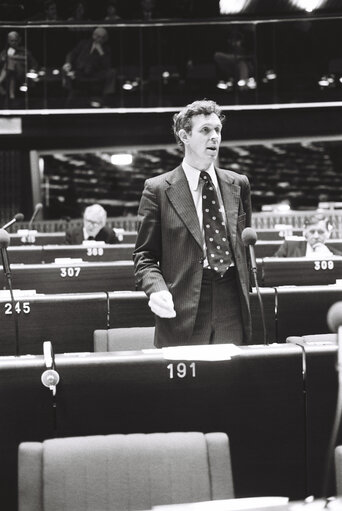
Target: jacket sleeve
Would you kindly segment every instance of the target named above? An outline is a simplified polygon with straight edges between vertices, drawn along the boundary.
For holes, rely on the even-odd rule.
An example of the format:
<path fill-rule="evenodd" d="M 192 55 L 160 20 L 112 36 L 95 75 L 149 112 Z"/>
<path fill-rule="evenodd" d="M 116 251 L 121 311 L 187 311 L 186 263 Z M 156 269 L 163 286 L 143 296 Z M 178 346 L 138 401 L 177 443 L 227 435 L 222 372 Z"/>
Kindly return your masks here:
<path fill-rule="evenodd" d="M 251 197 L 250 184 L 248 179 L 246 175 L 242 175 L 243 180 L 241 184 L 241 198 L 243 205 L 244 212 L 246 213 L 246 227 L 250 227 L 251 226 L 252 216 L 252 210 Z"/>
<path fill-rule="evenodd" d="M 161 221 L 160 200 L 157 194 L 157 190 L 154 190 L 148 179 L 145 186 L 141 199 L 138 212 L 138 233 L 135 248 L 133 255 L 136 282 L 138 289 L 142 289 L 148 296 L 153 292 L 164 290 L 168 289 L 160 269 L 160 265 L 162 254 L 162 242 Z"/>

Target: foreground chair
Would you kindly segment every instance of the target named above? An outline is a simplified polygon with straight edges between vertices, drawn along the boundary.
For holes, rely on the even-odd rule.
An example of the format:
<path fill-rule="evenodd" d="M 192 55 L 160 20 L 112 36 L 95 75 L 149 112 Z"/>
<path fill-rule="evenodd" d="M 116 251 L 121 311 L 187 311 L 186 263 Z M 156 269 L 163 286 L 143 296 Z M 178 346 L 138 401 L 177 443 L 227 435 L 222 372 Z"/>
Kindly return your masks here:
<path fill-rule="evenodd" d="M 234 494 L 228 437 L 225 433 L 174 432 L 163 433 L 93 436 L 54 439 L 41 442 L 22 442 L 19 447 L 18 471 L 19 479 L 19 511 L 83 511 L 87 510 L 106 511 L 146 510 L 155 505 L 171 504 L 233 498 Z"/>
<path fill-rule="evenodd" d="M 336 485 L 337 495 L 341 496 L 342 494 L 342 446 L 337 446 L 335 449 L 335 463 L 336 481 Z"/>
<path fill-rule="evenodd" d="M 154 327 L 132 327 L 130 328 L 116 328 L 105 330 L 100 329 L 94 331 L 94 352 L 114 351 L 150 349 L 154 348 Z"/>

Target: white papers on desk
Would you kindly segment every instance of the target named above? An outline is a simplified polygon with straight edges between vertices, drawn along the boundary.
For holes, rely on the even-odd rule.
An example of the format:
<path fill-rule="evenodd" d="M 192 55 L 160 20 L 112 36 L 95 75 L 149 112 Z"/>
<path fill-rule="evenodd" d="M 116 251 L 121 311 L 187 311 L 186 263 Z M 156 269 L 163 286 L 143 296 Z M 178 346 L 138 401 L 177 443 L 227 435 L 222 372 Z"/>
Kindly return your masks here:
<path fill-rule="evenodd" d="M 287 505 L 289 501 L 288 497 L 257 497 L 253 498 L 246 498 L 222 500 L 216 500 L 204 502 L 190 503 L 170 505 L 160 506 L 153 506 L 152 511 L 238 511 L 263 509 L 269 507 L 273 508 L 279 506 L 279 507 Z"/>
<path fill-rule="evenodd" d="M 234 356 L 240 355 L 242 351 L 239 347 L 233 344 L 216 344 L 214 345 L 198 345 L 184 346 L 166 347 L 161 349 L 164 359 L 169 360 L 191 360 L 216 361 L 229 360 Z"/>

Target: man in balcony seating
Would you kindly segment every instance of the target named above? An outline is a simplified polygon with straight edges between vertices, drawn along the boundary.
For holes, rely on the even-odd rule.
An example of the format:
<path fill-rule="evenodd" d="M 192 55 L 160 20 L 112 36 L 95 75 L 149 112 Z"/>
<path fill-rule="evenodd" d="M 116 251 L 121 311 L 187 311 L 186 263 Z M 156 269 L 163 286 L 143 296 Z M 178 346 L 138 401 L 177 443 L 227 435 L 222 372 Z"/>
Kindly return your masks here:
<path fill-rule="evenodd" d="M 94 204 L 85 208 L 83 216 L 83 225 L 70 228 L 66 233 L 66 243 L 72 245 L 82 244 L 83 242 L 88 240 L 103 241 L 108 244 L 117 244 L 119 241 L 114 231 L 106 225 L 107 218 L 107 214 L 104 208 L 98 204 Z"/>
<path fill-rule="evenodd" d="M 106 29 L 102 27 L 98 27 L 94 29 L 91 37 L 86 39 L 81 39 L 77 45 L 67 54 L 65 64 L 63 65 L 64 77 L 64 86 L 70 91 L 70 95 L 77 89 L 82 92 L 86 92 L 89 97 L 91 103 L 97 103 L 102 107 L 107 97 L 115 92 L 115 81 L 116 75 L 115 71 L 111 66 L 111 51 L 108 42 L 108 33 Z"/>
<path fill-rule="evenodd" d="M 244 344 L 249 341 L 251 327 L 249 301 L 249 273 L 247 268 L 246 251 L 241 238 L 242 229 L 251 224 L 251 210 L 250 189 L 248 177 L 214 166 L 220 148 L 222 124 L 224 117 L 218 105 L 211 100 L 200 100 L 186 106 L 174 117 L 173 129 L 177 141 L 184 151 L 184 158 L 181 164 L 172 171 L 146 180 L 138 212 L 139 222 L 137 239 L 134 253 L 135 273 L 137 284 L 149 297 L 149 306 L 156 316 L 155 345 L 159 347 L 174 345 L 188 345 L 222 343 Z"/>
<path fill-rule="evenodd" d="M 342 256 L 342 252 L 332 247 L 328 247 L 326 244 L 330 237 L 333 227 L 333 226 L 328 218 L 321 214 L 315 214 L 305 219 L 304 223 L 303 238 L 299 237 L 293 237 L 286 239 L 274 255 L 276 257 L 302 257 L 323 258 L 330 257 L 334 255 L 338 255 Z"/>

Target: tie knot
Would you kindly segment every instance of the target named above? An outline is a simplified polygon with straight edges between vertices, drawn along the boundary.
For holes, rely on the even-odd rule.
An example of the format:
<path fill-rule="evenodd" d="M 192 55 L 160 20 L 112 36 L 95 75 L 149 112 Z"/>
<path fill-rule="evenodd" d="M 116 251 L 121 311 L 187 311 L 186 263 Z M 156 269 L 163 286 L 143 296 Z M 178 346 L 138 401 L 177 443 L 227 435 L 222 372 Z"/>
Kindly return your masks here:
<path fill-rule="evenodd" d="M 204 180 L 206 182 L 210 183 L 211 181 L 211 179 L 209 173 L 205 171 L 201 171 L 200 176 L 200 178 Z"/>

